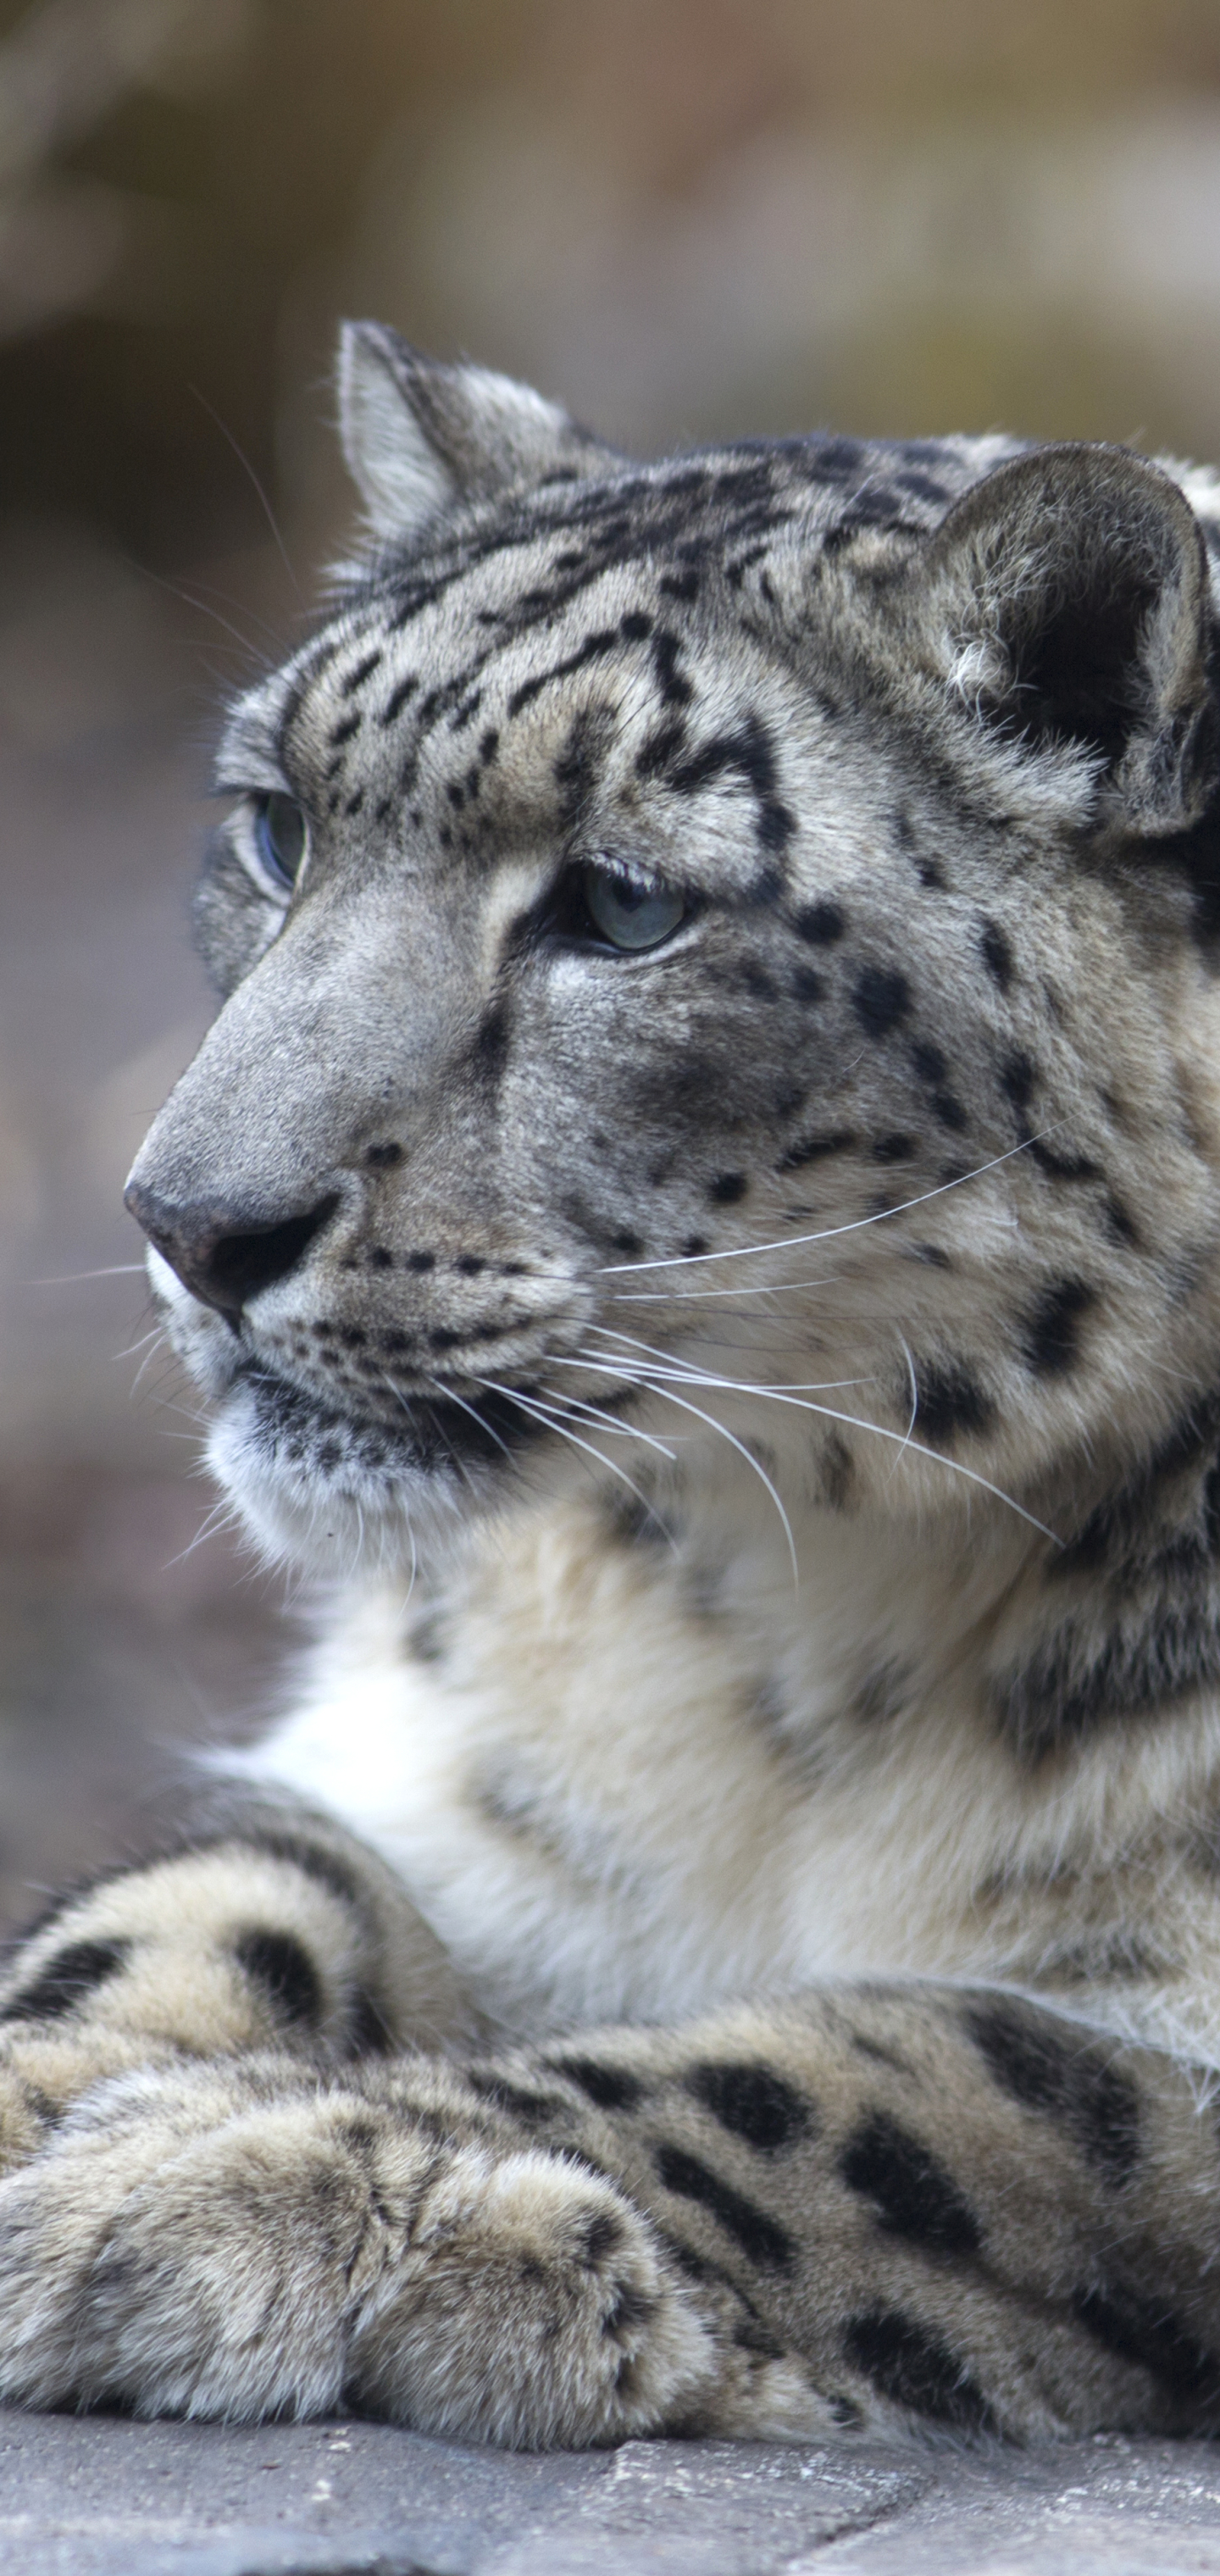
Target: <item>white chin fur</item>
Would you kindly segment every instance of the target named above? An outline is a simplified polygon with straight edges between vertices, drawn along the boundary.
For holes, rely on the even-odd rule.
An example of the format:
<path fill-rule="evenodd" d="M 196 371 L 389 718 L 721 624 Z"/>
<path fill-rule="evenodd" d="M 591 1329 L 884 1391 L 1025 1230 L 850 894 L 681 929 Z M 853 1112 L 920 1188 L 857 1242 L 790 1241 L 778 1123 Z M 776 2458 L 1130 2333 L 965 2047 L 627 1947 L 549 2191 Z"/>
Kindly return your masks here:
<path fill-rule="evenodd" d="M 444 1533 L 451 1541 L 458 1521 L 469 1518 L 469 1493 L 463 1502 L 445 1475 L 374 1474 L 350 1460 L 333 1480 L 315 1469 L 294 1466 L 277 1443 L 275 1456 L 267 1455 L 267 1437 L 252 1390 L 241 1384 L 229 1390 L 208 1437 L 208 1459 L 211 1470 L 230 1497 L 259 1553 L 273 1563 L 289 1563 L 312 1575 L 348 1578 L 359 1569 L 409 1576 Z"/>

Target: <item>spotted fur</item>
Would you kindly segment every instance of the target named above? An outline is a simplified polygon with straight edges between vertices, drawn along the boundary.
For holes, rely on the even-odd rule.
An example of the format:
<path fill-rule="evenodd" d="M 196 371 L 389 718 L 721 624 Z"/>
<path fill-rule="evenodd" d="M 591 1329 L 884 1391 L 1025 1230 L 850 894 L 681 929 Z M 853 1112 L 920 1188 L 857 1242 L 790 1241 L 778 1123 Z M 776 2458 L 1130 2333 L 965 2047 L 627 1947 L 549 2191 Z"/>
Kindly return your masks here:
<path fill-rule="evenodd" d="M 15 1958 L 0 2000 L 0 2394 L 237 2417 L 361 2405 L 432 2431 L 526 2445 L 608 2442 L 651 2431 L 787 2436 L 934 2426 L 959 2435 L 1220 2428 L 1216 2088 L 1220 2051 L 1220 779 L 1213 583 L 1220 491 L 1211 475 L 1105 448 L 810 438 L 635 464 L 526 390 L 359 326 L 345 339 L 341 410 L 367 529 L 320 632 L 231 711 L 218 775 L 237 800 L 207 865 L 198 926 L 225 1004 L 131 1176 L 170 1338 L 216 1406 L 212 1460 L 261 1546 L 342 1578 L 342 1603 L 298 1705 L 246 1768 L 235 1806 L 155 1861 L 61 1902 Z"/>

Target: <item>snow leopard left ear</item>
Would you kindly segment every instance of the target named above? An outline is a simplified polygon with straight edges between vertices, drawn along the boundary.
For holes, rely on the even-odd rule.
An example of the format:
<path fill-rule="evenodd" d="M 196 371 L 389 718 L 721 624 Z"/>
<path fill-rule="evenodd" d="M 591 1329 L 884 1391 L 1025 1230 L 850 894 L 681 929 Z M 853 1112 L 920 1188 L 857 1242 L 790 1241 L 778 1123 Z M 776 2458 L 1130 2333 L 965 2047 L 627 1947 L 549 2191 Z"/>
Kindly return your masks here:
<path fill-rule="evenodd" d="M 612 452 L 574 424 L 565 411 L 515 380 L 473 365 L 443 363 L 418 352 L 388 327 L 369 322 L 346 322 L 341 331 L 338 367 L 340 426 L 344 457 L 359 491 L 372 534 L 383 540 L 401 539 L 466 502 L 487 498 L 505 486 L 577 478 L 596 472 Z"/>
<path fill-rule="evenodd" d="M 952 508 L 925 550 L 916 576 L 917 616 L 926 653 L 983 726 L 1020 749 L 1085 755 L 1094 773 L 1094 812 L 1144 836 L 1176 834 L 1196 823 L 1214 788 L 1218 752 L 1209 577 L 1202 531 L 1180 487 L 1162 470 L 1123 448 L 1080 443 L 1035 448 L 995 468 Z"/>

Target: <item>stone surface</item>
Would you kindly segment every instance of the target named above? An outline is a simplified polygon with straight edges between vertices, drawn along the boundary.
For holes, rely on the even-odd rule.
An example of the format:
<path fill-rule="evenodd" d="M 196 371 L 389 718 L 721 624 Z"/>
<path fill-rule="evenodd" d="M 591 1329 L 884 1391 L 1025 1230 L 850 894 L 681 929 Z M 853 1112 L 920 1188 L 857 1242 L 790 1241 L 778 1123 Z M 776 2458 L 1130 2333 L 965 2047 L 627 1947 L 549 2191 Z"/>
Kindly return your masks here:
<path fill-rule="evenodd" d="M 0 2567 L 27 2576 L 404 2576 L 807 2576 L 1052 2576 L 1220 2576 L 1220 2448 L 1203 2444 L 1132 2444 L 1116 2438 L 1043 2453 L 754 2445 L 635 2443 L 613 2453 L 533 2457 L 454 2447 L 369 2423 L 226 2428 L 0 2413 Z"/>

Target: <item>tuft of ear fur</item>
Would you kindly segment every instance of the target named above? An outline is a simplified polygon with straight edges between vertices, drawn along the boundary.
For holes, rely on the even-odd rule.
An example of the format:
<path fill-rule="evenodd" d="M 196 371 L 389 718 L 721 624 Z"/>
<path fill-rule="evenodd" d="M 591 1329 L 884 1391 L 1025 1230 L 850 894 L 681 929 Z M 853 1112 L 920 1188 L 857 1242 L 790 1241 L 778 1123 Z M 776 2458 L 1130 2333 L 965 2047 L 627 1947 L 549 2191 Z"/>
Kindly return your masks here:
<path fill-rule="evenodd" d="M 1209 665 L 1212 631 L 1207 561 L 1201 530 L 1181 490 L 1164 472 L 1122 448 L 1081 443 L 1047 446 L 1005 463 L 975 485 L 949 513 L 926 550 L 918 574 L 918 626 L 942 677 L 1009 741 L 1034 749 L 1064 746 L 1087 755 L 1094 767 L 1100 793 L 1099 816 L 1146 836 L 1180 833 L 1198 822 L 1216 782 L 1216 725 Z"/>
<path fill-rule="evenodd" d="M 338 362 L 340 433 L 345 460 L 359 491 L 371 533 L 381 540 L 401 539 L 465 503 L 486 498 L 511 485 L 534 486 L 553 479 L 577 479 L 603 468 L 613 452 L 575 425 L 565 411 L 510 378 L 472 365 L 443 363 L 418 352 L 389 327 L 369 322 L 347 322 L 342 326 Z"/>

